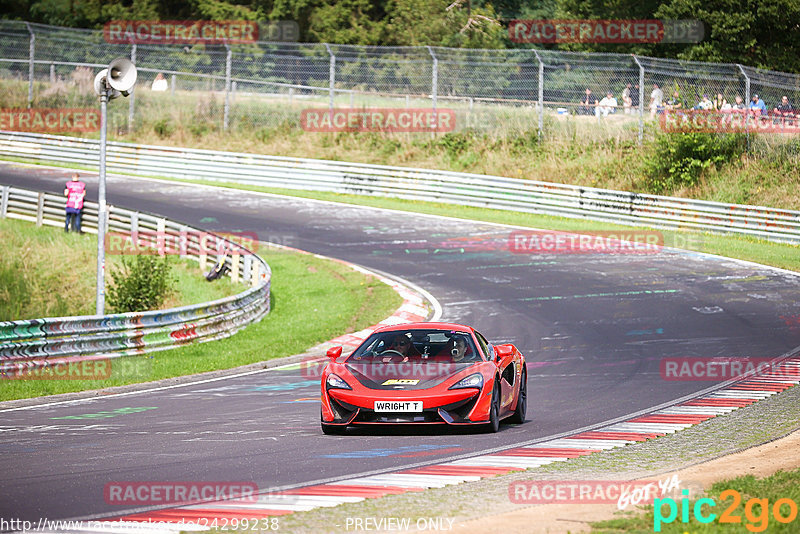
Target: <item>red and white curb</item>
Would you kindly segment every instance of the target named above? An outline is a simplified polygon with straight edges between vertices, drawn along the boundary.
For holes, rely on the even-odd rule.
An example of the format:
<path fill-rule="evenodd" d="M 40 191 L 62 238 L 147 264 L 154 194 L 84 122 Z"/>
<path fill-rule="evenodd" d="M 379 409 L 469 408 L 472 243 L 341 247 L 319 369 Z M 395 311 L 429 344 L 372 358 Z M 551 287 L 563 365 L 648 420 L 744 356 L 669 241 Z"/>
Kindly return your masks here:
<path fill-rule="evenodd" d="M 800 355 L 783 361 L 775 372 L 749 377 L 724 388 L 678 404 L 603 427 L 548 441 L 445 463 L 350 479 L 259 495 L 257 500 L 224 500 L 131 514 L 111 520 L 95 522 L 95 528 L 74 530 L 115 533 L 195 531 L 230 525 L 232 520 L 267 520 L 299 511 L 305 511 L 413 491 L 417 492 L 528 469 L 581 457 L 670 434 L 749 405 L 797 385 L 800 381 Z"/>

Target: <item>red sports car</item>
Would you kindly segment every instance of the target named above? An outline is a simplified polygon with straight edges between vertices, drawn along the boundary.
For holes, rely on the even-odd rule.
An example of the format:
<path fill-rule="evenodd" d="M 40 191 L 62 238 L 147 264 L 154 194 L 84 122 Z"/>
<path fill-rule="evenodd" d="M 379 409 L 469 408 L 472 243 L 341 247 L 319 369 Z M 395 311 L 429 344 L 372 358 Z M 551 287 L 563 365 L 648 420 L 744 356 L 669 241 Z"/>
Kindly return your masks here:
<path fill-rule="evenodd" d="M 321 379 L 321 427 L 325 434 L 343 433 L 348 425 L 391 424 L 425 424 L 482 425 L 487 431 L 497 432 L 502 419 L 508 418 L 515 423 L 524 423 L 526 414 L 527 394 L 525 358 L 512 344 L 492 346 L 479 332 L 468 326 L 450 323 L 419 323 L 411 325 L 395 325 L 378 329 L 349 356 L 342 356 L 342 347 L 334 347 L 326 353 L 331 360 L 323 371 Z"/>

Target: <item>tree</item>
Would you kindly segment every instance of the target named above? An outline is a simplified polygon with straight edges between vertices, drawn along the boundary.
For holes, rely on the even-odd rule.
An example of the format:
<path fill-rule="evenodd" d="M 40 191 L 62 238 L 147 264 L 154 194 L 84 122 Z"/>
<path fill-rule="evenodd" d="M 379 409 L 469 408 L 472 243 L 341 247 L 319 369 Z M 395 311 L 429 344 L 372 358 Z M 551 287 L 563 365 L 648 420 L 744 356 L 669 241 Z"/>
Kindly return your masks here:
<path fill-rule="evenodd" d="M 690 46 L 678 54 L 680 59 L 737 63 L 781 71 L 800 72 L 800 0 L 745 0 L 745 5 L 737 0 L 670 0 L 659 7 L 654 14 L 658 18 L 673 19 L 690 18 L 703 20 L 710 28 L 710 33 L 703 42 Z"/>

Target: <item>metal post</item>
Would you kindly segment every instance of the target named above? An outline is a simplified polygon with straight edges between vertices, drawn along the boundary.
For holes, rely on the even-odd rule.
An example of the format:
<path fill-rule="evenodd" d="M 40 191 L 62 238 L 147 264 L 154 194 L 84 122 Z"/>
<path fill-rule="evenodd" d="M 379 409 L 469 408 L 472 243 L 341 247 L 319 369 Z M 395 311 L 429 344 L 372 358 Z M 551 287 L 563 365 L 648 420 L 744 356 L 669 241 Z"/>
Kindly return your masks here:
<path fill-rule="evenodd" d="M 431 92 L 432 96 L 433 120 L 433 125 L 435 128 L 438 124 L 437 111 L 438 83 L 438 60 L 430 46 L 426 46 L 433 60 L 432 67 L 432 88 Z M 435 130 L 431 132 L 433 134 Z"/>
<path fill-rule="evenodd" d="M 636 56 L 632 55 L 635 62 L 639 68 L 639 120 L 638 143 L 641 146 L 643 142 L 643 136 L 644 122 L 643 118 L 644 108 L 644 68 Z"/>
<path fill-rule="evenodd" d="M 243 274 L 243 278 L 244 282 L 250 282 L 253 274 L 252 269 L 252 254 L 246 252 L 244 256 Z"/>
<path fill-rule="evenodd" d="M 188 227 L 184 225 L 180 227 L 179 234 L 179 244 L 180 258 L 186 258 L 188 254 Z"/>
<path fill-rule="evenodd" d="M 37 227 L 41 227 L 43 223 L 44 208 L 45 194 L 44 192 L 39 192 L 37 199 L 36 224 Z"/>
<path fill-rule="evenodd" d="M 10 186 L 2 186 L 2 193 L 0 196 L 0 218 L 6 218 L 7 214 L 9 198 L 10 190 Z"/>
<path fill-rule="evenodd" d="M 329 54 L 329 105 L 331 116 L 331 121 L 333 118 L 334 103 L 335 89 L 335 70 L 336 58 L 332 51 L 330 46 L 328 43 L 324 43 L 325 47 Z"/>
<path fill-rule="evenodd" d="M 746 73 L 741 64 L 736 64 L 738 68 L 745 80 L 745 98 L 744 102 L 745 108 L 744 113 L 744 117 L 747 151 L 749 154 L 750 150 L 749 122 L 750 110 L 749 112 L 751 85 L 750 77 Z"/>
<path fill-rule="evenodd" d="M 35 35 L 30 26 L 27 22 L 26 25 L 30 35 L 29 46 L 29 76 L 28 99 L 28 108 L 32 108 L 33 98 L 34 68 L 35 46 Z"/>
<path fill-rule="evenodd" d="M 235 249 L 231 257 L 231 267 L 230 271 L 229 276 L 234 283 L 238 283 L 240 275 L 239 269 L 240 267 L 240 254 L 238 250 L 239 249 Z"/>
<path fill-rule="evenodd" d="M 128 125 L 128 132 L 132 132 L 134 123 L 135 101 L 135 96 L 133 88 L 129 95 L 129 102 Z M 137 48 L 135 43 L 131 45 L 131 56 L 130 58 L 132 63 L 136 64 L 136 54 Z"/>
<path fill-rule="evenodd" d="M 55 66 L 52 62 L 50 65 L 50 81 L 51 83 L 55 83 L 56 81 L 55 70 Z"/>
<path fill-rule="evenodd" d="M 176 76 L 177 75 L 173 74 L 171 76 L 171 94 L 173 97 L 175 92 L 176 86 Z"/>
<path fill-rule="evenodd" d="M 229 104 L 231 85 L 231 63 L 232 55 L 230 46 L 227 43 L 225 46 L 227 51 L 226 60 L 225 85 L 225 100 L 224 107 L 223 130 L 227 130 L 229 125 L 229 114 L 230 102 Z"/>
<path fill-rule="evenodd" d="M 104 87 L 100 97 L 101 109 L 101 118 L 100 141 L 98 196 L 97 233 L 97 265 L 96 288 L 96 315 L 104 315 L 105 299 L 104 274 L 105 266 L 105 252 L 104 247 L 106 216 L 106 150 L 107 116 L 108 88 Z"/>
<path fill-rule="evenodd" d="M 544 70 L 544 66 L 540 56 L 536 50 L 533 50 L 538 62 L 538 105 L 539 109 L 538 124 L 538 135 L 540 139 L 543 135 L 543 92 Z"/>

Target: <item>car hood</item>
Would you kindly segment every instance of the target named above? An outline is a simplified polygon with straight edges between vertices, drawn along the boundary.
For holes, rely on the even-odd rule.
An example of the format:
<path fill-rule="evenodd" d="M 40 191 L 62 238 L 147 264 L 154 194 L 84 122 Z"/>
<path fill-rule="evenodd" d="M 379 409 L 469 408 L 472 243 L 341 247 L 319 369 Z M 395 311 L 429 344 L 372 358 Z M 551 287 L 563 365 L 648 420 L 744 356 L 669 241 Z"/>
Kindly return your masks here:
<path fill-rule="evenodd" d="M 345 366 L 355 379 L 367 388 L 381 390 L 417 390 L 430 388 L 439 385 L 449 378 L 459 373 L 466 377 L 470 373 L 462 373 L 470 368 L 475 367 L 476 372 L 481 362 L 455 363 L 429 362 L 417 363 L 384 363 L 378 362 L 370 363 L 356 362 L 354 363 L 346 363 Z"/>

